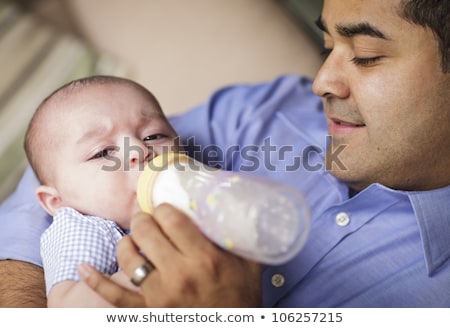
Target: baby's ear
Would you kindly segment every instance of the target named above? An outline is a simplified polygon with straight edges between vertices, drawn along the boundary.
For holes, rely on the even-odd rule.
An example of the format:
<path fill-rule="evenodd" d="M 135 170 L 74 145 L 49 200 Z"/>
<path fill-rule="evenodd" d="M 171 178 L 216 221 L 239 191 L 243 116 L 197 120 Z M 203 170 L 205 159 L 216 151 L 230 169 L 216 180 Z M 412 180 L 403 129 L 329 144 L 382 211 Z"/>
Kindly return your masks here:
<path fill-rule="evenodd" d="M 53 216 L 54 214 L 63 204 L 58 192 L 54 187 L 44 185 L 40 185 L 36 190 L 36 195 L 40 204 L 46 211 L 49 215 Z"/>

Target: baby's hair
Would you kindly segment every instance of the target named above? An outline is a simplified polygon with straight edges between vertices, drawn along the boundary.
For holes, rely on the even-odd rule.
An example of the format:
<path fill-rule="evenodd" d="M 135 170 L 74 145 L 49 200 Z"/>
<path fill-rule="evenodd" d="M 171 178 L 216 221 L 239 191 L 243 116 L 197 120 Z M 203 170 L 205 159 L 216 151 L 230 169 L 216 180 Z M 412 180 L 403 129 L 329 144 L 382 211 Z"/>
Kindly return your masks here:
<path fill-rule="evenodd" d="M 129 86 L 141 92 L 149 101 L 153 103 L 160 109 L 160 105 L 154 95 L 147 89 L 138 83 L 128 79 L 114 76 L 96 75 L 74 80 L 65 84 L 54 91 L 41 102 L 30 121 L 25 136 L 24 147 L 27 158 L 40 183 L 44 184 L 49 182 L 49 171 L 53 170 L 49 167 L 52 163 L 43 163 L 46 157 L 41 152 L 52 148 L 48 147 L 52 144 L 53 140 L 44 138 L 44 134 L 46 130 L 42 123 L 45 122 L 47 113 L 59 109 L 64 108 L 64 101 L 73 95 L 83 90 L 87 87 L 95 85 L 120 84 Z"/>

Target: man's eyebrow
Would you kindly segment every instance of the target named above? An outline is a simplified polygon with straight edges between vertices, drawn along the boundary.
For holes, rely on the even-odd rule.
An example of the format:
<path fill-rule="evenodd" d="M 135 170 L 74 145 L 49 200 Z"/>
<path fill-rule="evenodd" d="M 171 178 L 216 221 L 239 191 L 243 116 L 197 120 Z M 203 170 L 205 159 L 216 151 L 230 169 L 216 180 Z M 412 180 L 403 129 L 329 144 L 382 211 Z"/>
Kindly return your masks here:
<path fill-rule="evenodd" d="M 389 40 L 387 36 L 377 28 L 367 22 L 359 22 L 361 23 L 349 24 L 340 24 L 336 25 L 336 30 L 340 35 L 344 37 L 349 38 L 353 37 L 357 35 L 365 35 L 382 39 Z M 326 24 L 322 18 L 322 16 L 319 16 L 315 23 L 318 28 L 324 32 L 329 34 L 329 30 Z"/>
<path fill-rule="evenodd" d="M 383 33 L 377 28 L 367 22 L 359 22 L 361 23 L 349 24 L 345 25 L 341 24 L 336 25 L 336 30 L 341 36 L 345 37 L 350 38 L 357 35 L 364 35 L 382 39 L 389 40 L 384 33 Z"/>

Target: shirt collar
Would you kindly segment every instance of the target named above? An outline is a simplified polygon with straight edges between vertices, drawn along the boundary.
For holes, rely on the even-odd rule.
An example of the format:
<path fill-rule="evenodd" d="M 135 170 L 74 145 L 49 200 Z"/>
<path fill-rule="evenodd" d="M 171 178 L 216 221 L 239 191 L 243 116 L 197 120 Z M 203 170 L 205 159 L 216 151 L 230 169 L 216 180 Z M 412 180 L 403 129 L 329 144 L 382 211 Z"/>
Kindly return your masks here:
<path fill-rule="evenodd" d="M 446 187 L 429 191 L 415 192 L 407 192 L 414 210 L 419 226 L 424 249 L 426 264 L 430 277 L 434 272 L 438 270 L 440 266 L 450 259 L 450 185 Z"/>
<path fill-rule="evenodd" d="M 426 191 L 414 191 L 408 192 L 391 189 L 381 184 L 376 183 L 365 189 L 379 188 L 383 189 L 392 195 L 396 195 L 400 197 L 408 197 L 417 220 L 423 246 L 425 260 L 429 277 L 431 276 L 445 263 L 450 259 L 450 185 L 442 188 Z"/>

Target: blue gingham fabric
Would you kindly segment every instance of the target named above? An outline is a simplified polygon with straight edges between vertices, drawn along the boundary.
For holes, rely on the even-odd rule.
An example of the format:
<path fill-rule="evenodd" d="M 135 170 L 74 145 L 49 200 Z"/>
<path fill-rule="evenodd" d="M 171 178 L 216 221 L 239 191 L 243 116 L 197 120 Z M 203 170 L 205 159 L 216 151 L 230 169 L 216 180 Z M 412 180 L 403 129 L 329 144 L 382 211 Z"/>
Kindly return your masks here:
<path fill-rule="evenodd" d="M 52 287 L 57 283 L 67 280 L 80 281 L 77 271 L 77 268 L 80 263 L 88 263 L 104 274 L 110 275 L 118 271 L 118 265 L 115 252 L 117 243 L 125 233 L 115 222 L 101 218 L 93 216 L 84 215 L 71 208 L 64 207 L 58 210 L 54 215 L 53 222 L 47 230 L 41 235 L 41 254 L 43 262 L 47 295 Z"/>

